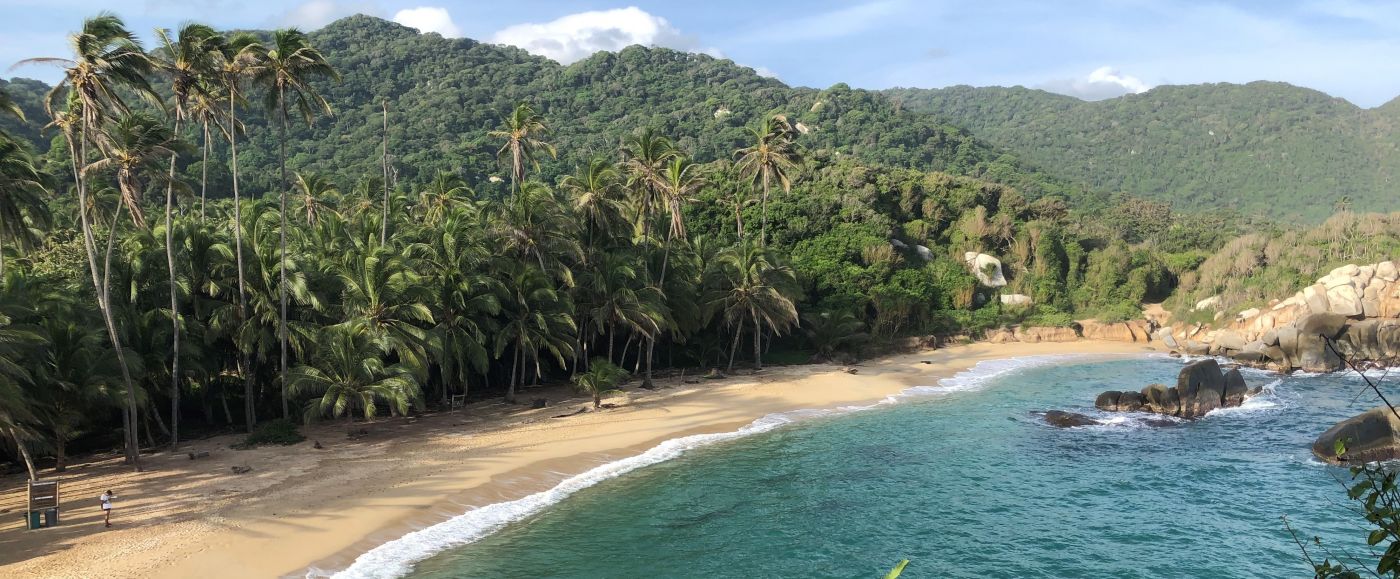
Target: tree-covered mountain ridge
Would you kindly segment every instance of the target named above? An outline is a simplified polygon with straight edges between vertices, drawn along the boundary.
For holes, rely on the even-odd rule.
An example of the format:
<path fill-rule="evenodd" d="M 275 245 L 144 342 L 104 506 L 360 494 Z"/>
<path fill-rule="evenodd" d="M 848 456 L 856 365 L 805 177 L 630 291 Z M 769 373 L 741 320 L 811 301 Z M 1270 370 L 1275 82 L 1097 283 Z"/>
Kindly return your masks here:
<path fill-rule="evenodd" d="M 1103 205 L 1104 194 L 1086 194 L 976 140 L 971 133 L 927 115 L 901 109 L 887 96 L 838 84 L 827 89 L 794 88 L 728 60 L 662 48 L 630 47 L 618 52 L 601 52 L 568 67 L 514 47 L 443 37 L 370 16 L 358 15 L 340 19 L 308 35 L 340 74 L 340 80 L 314 79 L 311 84 L 329 101 L 334 114 L 307 128 L 294 122 L 288 140 L 288 170 L 334 174 L 338 177 L 379 174 L 384 101 L 388 101 L 388 142 L 398 182 L 425 182 L 440 170 L 451 171 L 480 186 L 504 176 L 496 155 L 499 145 L 486 136 L 517 103 L 528 102 L 543 115 L 556 121 L 552 137 L 560 158 L 541 157 L 543 175 L 552 182 L 595 156 L 615 150 L 624 137 L 646 126 L 670 136 L 699 163 L 726 160 L 746 141 L 745 126 L 769 113 L 785 113 L 799 129 L 803 148 L 883 166 L 947 172 L 1015 186 L 1033 199 L 1052 194 L 1090 205 Z M 269 129 L 266 114 L 245 118 L 248 151 L 239 161 L 248 170 L 243 184 L 256 194 L 273 190 L 277 176 L 276 131 Z M 15 79 L 8 89 L 26 110 L 42 111 L 34 81 Z M 225 150 L 211 151 L 211 189 L 226 190 Z M 30 114 L 30 127 L 0 127 L 13 134 L 36 138 L 43 114 Z M 182 167 L 192 177 L 197 164 Z"/>
<path fill-rule="evenodd" d="M 941 89 L 892 89 L 884 92 L 907 108 L 933 114 L 1023 158 L 1087 188 L 1122 191 L 1173 203 L 1178 209 L 1229 207 L 1244 212 L 1318 223 L 1344 205 L 1361 210 L 1389 211 L 1400 191 L 1400 98 L 1370 110 L 1322 92 L 1284 83 L 1259 81 L 1246 84 L 1165 85 L 1140 93 L 1094 102 L 1028 88 L 955 86 Z"/>

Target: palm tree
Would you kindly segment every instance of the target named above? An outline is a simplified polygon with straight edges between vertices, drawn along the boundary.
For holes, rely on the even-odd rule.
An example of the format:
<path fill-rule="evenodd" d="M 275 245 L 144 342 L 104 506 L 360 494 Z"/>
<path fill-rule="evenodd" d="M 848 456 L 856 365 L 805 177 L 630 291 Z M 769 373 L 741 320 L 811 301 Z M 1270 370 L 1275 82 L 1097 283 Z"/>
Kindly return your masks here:
<path fill-rule="evenodd" d="M 494 330 L 494 317 L 500 314 L 505 286 L 485 272 L 493 256 L 490 249 L 480 235 L 475 216 L 461 209 L 449 210 L 439 224 L 428 230 L 431 235 L 426 263 L 433 276 L 431 286 L 437 289 L 434 318 L 436 322 L 431 334 L 435 357 L 440 366 L 444 384 L 442 396 L 445 403 L 455 381 L 460 384 L 465 395 L 469 374 L 473 371 L 484 374 L 488 368 L 487 338 Z"/>
<path fill-rule="evenodd" d="M 84 21 L 83 30 L 68 37 L 74 58 L 36 58 L 20 62 L 56 64 L 65 68 L 65 76 L 50 92 L 45 105 L 57 124 L 61 117 L 69 116 L 65 133 L 73 163 L 80 207 L 88 207 L 86 174 L 82 168 L 88 164 L 88 147 L 93 132 L 110 111 L 126 112 L 128 108 L 122 96 L 125 91 L 131 91 L 148 100 L 159 101 L 146 78 L 151 69 L 151 62 L 137 38 L 125 26 L 121 19 L 108 12 Z M 125 364 L 120 339 L 101 280 L 107 274 L 97 266 L 97 246 L 87 212 L 79 210 L 79 214 L 90 273 L 98 298 L 98 304 L 119 364 L 127 394 L 127 455 L 136 470 L 141 470 L 135 424 L 137 420 L 135 390 L 129 370 Z M 66 114 L 58 104 L 57 96 L 68 94 Z"/>
<path fill-rule="evenodd" d="M 32 332 L 11 327 L 8 318 L 0 317 L 0 435 L 15 445 L 25 464 L 30 480 L 37 480 L 37 472 L 29 448 L 30 440 L 37 437 L 28 424 L 33 414 L 29 401 L 25 395 L 24 385 L 33 381 L 31 375 L 19 362 L 33 347 L 40 343 L 41 338 Z"/>
<path fill-rule="evenodd" d="M 296 394 L 317 393 L 321 396 L 307 403 L 306 420 L 328 414 L 338 418 L 359 409 L 365 421 L 372 421 L 377 411 L 378 402 L 382 400 L 400 414 L 407 414 L 410 403 L 419 399 L 421 391 L 412 371 L 400 364 L 386 365 L 381 351 L 374 347 L 367 329 L 360 325 L 351 324 L 327 327 L 317 341 L 319 346 L 311 364 L 300 365 L 294 370 L 291 388 Z"/>
<path fill-rule="evenodd" d="M 300 259 L 289 259 L 284 270 L 278 251 L 279 215 L 275 208 L 260 202 L 246 212 L 240 227 L 250 249 L 246 282 L 246 304 L 237 306 L 227 305 L 213 315 L 212 326 L 231 338 L 239 353 L 240 374 L 244 377 L 246 426 L 250 431 L 256 422 L 255 394 L 256 374 L 252 366 L 267 363 L 268 353 L 277 350 L 283 336 L 279 303 L 283 286 L 297 304 L 316 310 L 322 308 L 318 296 L 312 291 Z M 288 322 L 287 331 L 291 345 L 299 352 L 306 350 L 306 344 L 314 341 L 316 332 L 312 325 L 302 321 Z M 285 287 L 279 282 L 284 272 L 287 280 Z"/>
<path fill-rule="evenodd" d="M 657 192 L 665 186 L 663 174 L 666 163 L 678 153 L 671 141 L 648 127 L 629 136 L 624 142 L 621 150 L 624 168 L 627 174 L 627 186 L 633 193 L 637 207 L 636 226 L 640 228 L 640 234 L 644 241 L 649 239 L 651 214 L 657 203 Z"/>
<path fill-rule="evenodd" d="M 503 159 L 509 154 L 511 165 L 512 190 L 518 193 L 524 182 L 526 163 L 530 164 L 535 170 L 539 170 L 538 154 L 542 151 L 552 157 L 558 156 L 554 146 L 542 139 L 551 132 L 543 118 L 527 103 L 521 101 L 511 113 L 503 119 L 504 129 L 490 131 L 488 136 L 505 141 L 497 152 L 498 158 Z"/>
<path fill-rule="evenodd" d="M 303 199 L 304 211 L 307 225 L 313 226 L 317 223 L 319 214 L 334 206 L 332 200 L 338 196 L 339 192 L 334 182 L 319 174 L 304 174 L 300 172 L 295 172 L 296 186 Z"/>
<path fill-rule="evenodd" d="M 791 173 L 796 170 L 796 164 L 800 158 L 794 142 L 795 132 L 784 115 L 769 115 L 756 124 L 746 128 L 752 144 L 735 152 L 737 159 L 736 168 L 742 178 L 749 180 L 755 187 L 762 185 L 762 219 L 760 245 L 766 246 L 767 205 L 771 183 L 774 179 L 781 185 L 785 193 L 791 190 Z"/>
<path fill-rule="evenodd" d="M 132 112 L 109 124 L 97 137 L 105 156 L 84 167 L 83 172 L 113 171 L 123 204 L 136 228 L 144 229 L 148 226 L 140 199 L 148 181 L 161 182 L 172 188 L 182 186 L 179 182 L 170 178 L 163 170 L 163 161 L 183 146 L 168 126 L 148 113 Z"/>
<path fill-rule="evenodd" d="M 798 315 L 791 296 L 796 294 L 796 279 L 793 271 L 789 266 L 782 264 L 767 250 L 749 240 L 718 254 L 708 273 L 710 288 L 704 301 L 710 314 L 721 314 L 724 324 L 735 329 L 735 345 L 745 325 L 751 323 L 753 328 L 755 369 L 761 371 L 761 341 L 765 326 L 780 334 L 798 321 Z"/>
<path fill-rule="evenodd" d="M 286 171 L 286 147 L 289 120 L 288 109 L 289 104 L 295 105 L 303 119 L 310 125 L 316 110 L 331 116 L 330 104 L 308 82 L 315 77 L 328 77 L 339 80 L 339 76 L 320 51 L 311 46 L 305 34 L 294 28 L 274 31 L 272 41 L 252 68 L 252 83 L 265 89 L 265 108 L 275 114 L 279 123 L 279 165 L 281 189 L 281 253 L 284 269 L 286 260 L 286 215 L 289 184 Z M 285 274 L 282 274 L 280 286 L 281 321 L 281 381 L 283 417 L 289 417 L 287 374 L 287 294 Z"/>
<path fill-rule="evenodd" d="M 608 160 L 596 156 L 584 167 L 579 168 L 575 175 L 566 176 L 560 183 L 562 189 L 570 195 L 575 209 L 583 218 L 587 228 L 586 255 L 593 253 L 596 233 L 600 230 L 607 233 L 623 222 L 621 201 L 617 198 L 621 191 L 617 170 Z"/>
<path fill-rule="evenodd" d="M 470 204 L 475 194 L 462 178 L 454 172 L 439 171 L 429 183 L 420 191 L 416 208 L 418 216 L 427 226 L 436 226 L 456 207 Z"/>
<path fill-rule="evenodd" d="M 35 166 L 31 157 L 19 144 L 0 135 L 0 277 L 5 273 L 5 245 L 6 241 L 23 251 L 29 250 L 38 244 L 41 235 L 35 229 L 47 227 L 49 221 L 49 212 L 45 197 L 50 194 L 45 184 L 46 178 Z"/>
<path fill-rule="evenodd" d="M 862 343 L 870 337 L 865 332 L 865 323 L 850 310 L 843 309 L 832 312 L 823 312 L 812 314 L 804 314 L 801 318 L 802 329 L 815 349 L 815 359 L 829 359 L 841 348 Z"/>
<path fill-rule="evenodd" d="M 169 30 L 162 28 L 155 30 L 160 45 L 155 56 L 156 66 L 169 77 L 173 98 L 174 127 L 172 133 L 178 136 L 183 121 L 192 114 L 191 99 L 197 97 L 207 102 L 211 97 L 207 91 L 218 59 L 221 55 L 223 39 L 213 28 L 200 24 L 186 23 L 173 38 Z M 170 156 L 166 190 L 165 217 L 166 254 L 169 276 L 172 331 L 171 379 L 172 405 L 172 449 L 180 443 L 178 426 L 180 389 L 179 385 L 180 337 L 181 314 L 179 306 L 174 251 L 174 227 L 172 221 L 177 154 L 173 151 Z M 207 164 L 207 123 L 205 133 Z"/>
<path fill-rule="evenodd" d="M 174 133 L 179 134 L 182 122 L 187 119 L 198 118 L 203 126 L 204 161 L 207 165 L 208 126 L 218 108 L 214 80 L 224 47 L 225 39 L 212 28 L 203 24 L 187 23 L 182 25 L 177 34 L 173 36 L 170 30 L 162 28 L 155 30 L 159 45 L 153 56 L 156 65 L 169 79 L 173 97 Z M 176 158 L 172 156 L 170 164 L 170 175 L 173 180 Z M 204 210 L 204 190 L 201 194 L 201 217 Z M 171 192 L 167 190 L 167 197 L 171 197 Z"/>
<path fill-rule="evenodd" d="M 644 284 L 633 264 L 637 259 L 624 251 L 607 251 L 601 253 L 583 269 L 578 287 L 579 299 L 575 308 L 582 321 L 578 327 L 585 338 L 604 336 L 608 343 L 606 360 L 614 360 L 615 333 L 619 328 L 649 339 L 661 331 L 661 324 L 666 318 L 665 297 L 656 287 Z"/>
<path fill-rule="evenodd" d="M 668 162 L 662 175 L 661 199 L 669 214 L 669 224 L 659 284 L 665 284 L 667 263 L 673 238 L 678 238 L 683 242 L 688 241 L 688 236 L 684 220 L 683 207 L 694 201 L 696 192 L 706 183 L 702 167 L 684 156 L 676 155 Z"/>
<path fill-rule="evenodd" d="M 591 361 L 588 371 L 575 376 L 574 383 L 577 389 L 591 395 L 595 409 L 600 408 L 602 396 L 617 392 L 617 387 L 626 376 L 626 371 L 606 360 L 599 359 Z"/>
<path fill-rule="evenodd" d="M 216 75 L 223 88 L 223 96 L 228 102 L 228 123 L 225 134 L 230 144 L 230 168 L 232 176 L 233 209 L 231 226 L 235 243 L 234 249 L 237 275 L 237 313 L 240 325 L 248 315 L 246 300 L 246 284 L 244 258 L 242 202 L 240 198 L 237 135 L 241 128 L 236 112 L 237 103 L 242 99 L 240 88 L 245 78 L 249 76 L 265 50 L 255 37 L 248 34 L 239 34 L 232 37 L 222 46 L 221 57 L 217 64 Z M 245 376 L 245 426 L 250 432 L 256 422 L 251 376 Z M 240 351 L 238 365 L 245 373 L 250 367 L 248 351 Z"/>
<path fill-rule="evenodd" d="M 7 112 L 22 121 L 26 121 L 24 112 L 6 91 L 0 89 L 0 111 Z"/>
<path fill-rule="evenodd" d="M 543 184 L 532 181 L 525 184 L 514 198 L 496 206 L 493 218 L 495 234 L 501 243 L 501 250 L 518 258 L 537 262 L 541 270 L 556 276 L 566 285 L 573 285 L 572 272 L 566 260 L 581 260 L 581 249 L 573 233 L 576 223 L 556 194 Z"/>
<path fill-rule="evenodd" d="M 422 373 L 426 368 L 425 353 L 427 332 L 423 327 L 434 323 L 430 305 L 432 294 L 420 275 L 395 248 L 375 247 L 347 258 L 336 270 L 342 287 L 341 300 L 345 323 L 359 326 L 369 341 L 384 352 L 395 354 L 406 367 Z"/>
<path fill-rule="evenodd" d="M 621 151 L 628 176 L 628 185 L 635 197 L 637 208 L 637 225 L 640 229 L 642 241 L 641 249 L 644 253 L 649 251 L 651 242 L 651 215 L 662 202 L 660 198 L 667 186 L 665 174 L 669 163 L 681 155 L 669 139 L 657 133 L 654 129 L 648 127 L 626 138 Z M 656 334 L 651 334 L 646 343 L 644 388 L 652 388 L 651 371 Z M 649 258 L 643 257 L 643 276 L 649 284 L 657 281 L 652 276 Z M 662 279 L 656 284 L 664 283 L 664 265 Z"/>
<path fill-rule="evenodd" d="M 516 386 L 523 381 L 527 358 L 535 360 L 535 377 L 540 373 L 538 354 L 542 349 L 551 354 L 561 366 L 565 364 L 565 358 L 572 354 L 576 325 L 569 313 L 571 308 L 566 295 L 557 291 L 544 271 L 527 262 L 508 261 L 502 272 L 508 296 L 503 305 L 504 323 L 496 335 L 495 356 L 499 357 L 509 346 L 513 351 L 511 378 L 506 398 L 509 403 L 516 403 Z"/>

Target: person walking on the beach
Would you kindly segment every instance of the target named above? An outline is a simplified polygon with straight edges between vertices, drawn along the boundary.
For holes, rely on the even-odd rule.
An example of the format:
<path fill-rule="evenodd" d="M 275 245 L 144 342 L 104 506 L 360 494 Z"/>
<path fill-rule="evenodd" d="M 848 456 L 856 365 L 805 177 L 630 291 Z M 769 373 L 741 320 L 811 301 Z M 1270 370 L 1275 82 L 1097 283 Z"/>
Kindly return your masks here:
<path fill-rule="evenodd" d="M 98 498 L 101 504 L 101 508 L 104 512 L 104 522 L 106 527 L 111 527 L 110 518 L 112 507 L 112 501 L 115 497 L 111 490 L 107 490 Z"/>

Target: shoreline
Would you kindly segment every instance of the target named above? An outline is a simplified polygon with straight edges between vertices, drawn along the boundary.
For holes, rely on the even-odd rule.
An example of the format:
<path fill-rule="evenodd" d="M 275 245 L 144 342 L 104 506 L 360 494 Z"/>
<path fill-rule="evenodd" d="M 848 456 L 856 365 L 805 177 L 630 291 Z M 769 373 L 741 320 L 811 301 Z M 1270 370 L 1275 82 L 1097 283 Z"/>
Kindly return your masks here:
<path fill-rule="evenodd" d="M 763 417 L 787 412 L 871 405 L 916 386 L 931 386 L 982 361 L 1059 354 L 1143 354 L 1161 351 L 1145 343 L 1080 341 L 1047 343 L 977 343 L 865 361 L 854 376 L 826 364 L 774 367 L 758 375 L 736 375 L 722 381 L 684 384 L 677 378 L 660 381 L 660 391 L 629 390 L 618 408 L 553 419 L 589 402 L 574 395 L 538 411 L 489 402 L 476 404 L 459 413 L 440 413 L 417 420 L 384 420 L 364 426 L 372 432 L 364 441 L 344 441 L 345 422 L 307 428 L 307 441 L 294 446 L 235 451 L 226 448 L 235 435 L 187 444 L 178 454 L 154 453 L 147 473 L 126 473 L 117 458 L 82 463 L 63 475 L 67 508 L 62 526 L 28 533 L 10 525 L 0 530 L 1 573 L 10 576 L 204 577 L 303 576 L 314 568 L 334 573 L 377 546 L 482 507 L 514 501 L 552 489 L 572 476 L 648 452 L 667 441 L 687 436 L 732 433 Z M 95 509 L 87 509 L 84 495 L 101 485 L 120 488 L 113 530 L 102 531 Z M 19 482 L 6 477 L 0 512 L 13 504 Z M 189 462 L 183 452 L 210 450 L 210 458 Z M 250 475 L 230 475 L 229 465 L 253 465 Z M 557 387 L 530 392 L 554 399 L 565 391 Z M 324 450 L 312 450 L 312 441 L 323 442 Z"/>

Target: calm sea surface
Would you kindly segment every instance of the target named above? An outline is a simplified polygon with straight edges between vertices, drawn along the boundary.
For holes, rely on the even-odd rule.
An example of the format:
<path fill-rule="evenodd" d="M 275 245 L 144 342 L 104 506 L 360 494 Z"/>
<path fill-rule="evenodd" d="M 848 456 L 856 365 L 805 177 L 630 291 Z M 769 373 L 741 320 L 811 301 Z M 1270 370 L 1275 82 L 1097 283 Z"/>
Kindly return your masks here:
<path fill-rule="evenodd" d="M 1307 450 L 1313 438 L 1333 423 L 1369 407 L 1369 398 L 1353 401 L 1363 384 L 1354 376 L 1282 376 L 1246 371 L 1250 386 L 1267 386 L 1266 393 L 1245 406 L 1168 428 L 1145 427 L 1135 417 L 1096 427 L 1057 430 L 1040 423 L 1032 412 L 1065 408 L 1107 418 L 1091 409 L 1094 396 L 1105 389 L 1136 389 L 1151 382 L 1173 383 L 1182 363 L 1167 357 L 1035 358 L 990 363 L 890 404 L 859 412 L 798 421 L 771 430 L 691 448 L 678 457 L 600 481 L 580 481 L 578 491 L 510 507 L 474 528 L 449 526 L 386 546 L 382 555 L 441 551 L 415 565 L 409 577 L 425 578 L 879 577 L 902 557 L 913 560 L 903 577 L 1311 577 L 1280 518 L 1285 514 L 1304 537 L 1318 536 L 1332 546 L 1364 554 L 1364 534 L 1337 481 L 1346 471 L 1316 463 Z M 500 529 L 473 542 L 443 550 L 442 546 L 488 530 Z M 365 560 L 360 571 L 390 571 Z"/>

